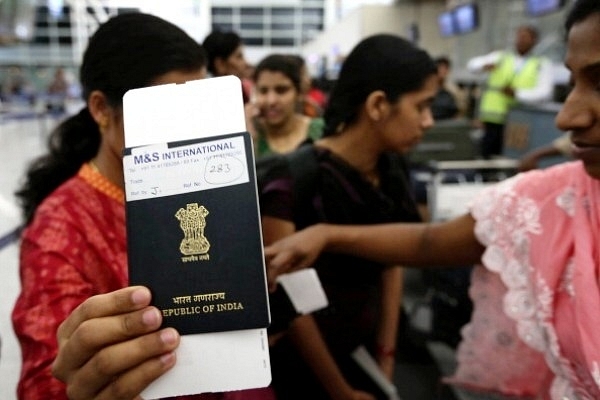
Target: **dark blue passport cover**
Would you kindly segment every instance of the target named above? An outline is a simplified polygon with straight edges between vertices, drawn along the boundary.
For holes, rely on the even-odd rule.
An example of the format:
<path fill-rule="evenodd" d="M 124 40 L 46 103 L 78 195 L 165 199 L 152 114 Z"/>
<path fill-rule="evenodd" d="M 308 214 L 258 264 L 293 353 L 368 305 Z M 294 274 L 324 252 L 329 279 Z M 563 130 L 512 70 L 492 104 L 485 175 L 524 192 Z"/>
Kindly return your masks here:
<path fill-rule="evenodd" d="M 270 321 L 262 245 L 262 241 L 253 155 L 250 135 L 246 132 L 168 144 L 169 148 L 243 135 L 249 178 L 249 182 L 194 192 L 126 202 L 129 275 L 130 285 L 143 285 L 149 287 L 153 296 L 153 304 L 163 313 L 163 326 L 170 326 L 185 334 L 261 328 L 266 328 Z M 132 149 L 125 149 L 125 155 L 130 154 Z"/>

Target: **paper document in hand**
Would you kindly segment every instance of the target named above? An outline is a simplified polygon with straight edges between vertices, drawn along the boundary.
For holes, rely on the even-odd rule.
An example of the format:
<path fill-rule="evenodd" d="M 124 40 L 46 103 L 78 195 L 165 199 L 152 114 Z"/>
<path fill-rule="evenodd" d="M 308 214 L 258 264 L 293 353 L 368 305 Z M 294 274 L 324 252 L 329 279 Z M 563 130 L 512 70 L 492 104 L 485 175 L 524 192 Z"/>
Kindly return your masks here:
<path fill-rule="evenodd" d="M 278 281 L 284 288 L 296 310 L 300 314 L 308 314 L 321 309 L 327 307 L 328 301 L 320 280 L 314 268 L 309 268 L 285 274 L 278 277 Z"/>
<path fill-rule="evenodd" d="M 164 326 L 175 326 L 182 334 L 175 367 L 150 385 L 141 395 L 147 399 L 211 392 L 231 391 L 268 386 L 271 378 L 266 328 L 269 323 L 268 300 L 251 139 L 246 131 L 240 79 L 229 76 L 185 83 L 150 87 L 129 91 L 123 99 L 126 152 L 124 158 L 130 284 L 145 284 L 152 291 L 154 304 L 162 311 Z"/>
<path fill-rule="evenodd" d="M 401 400 L 393 383 L 391 383 L 383 373 L 376 362 L 367 350 L 363 346 L 359 346 L 351 355 L 354 360 L 363 370 L 377 385 L 381 390 L 381 391 L 387 395 L 389 400 Z"/>

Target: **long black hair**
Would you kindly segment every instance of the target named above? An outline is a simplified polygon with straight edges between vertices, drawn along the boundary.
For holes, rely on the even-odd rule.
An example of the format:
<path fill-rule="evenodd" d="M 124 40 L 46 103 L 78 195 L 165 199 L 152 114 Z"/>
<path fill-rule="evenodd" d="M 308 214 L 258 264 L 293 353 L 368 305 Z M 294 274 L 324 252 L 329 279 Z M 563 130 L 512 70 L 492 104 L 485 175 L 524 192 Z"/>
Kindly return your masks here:
<path fill-rule="evenodd" d="M 408 41 L 398 36 L 387 34 L 377 34 L 364 39 L 354 48 L 343 62 L 338 79 L 335 83 L 324 114 L 325 126 L 323 136 L 334 135 L 341 127 L 349 125 L 356 121 L 360 108 L 372 91 L 380 90 L 384 92 L 390 102 L 394 102 L 402 95 L 422 88 L 427 78 L 436 74 L 437 69 L 434 62 L 427 52 L 418 48 Z"/>
<path fill-rule="evenodd" d="M 213 30 L 204 40 L 202 44 L 208 56 L 208 61 L 207 70 L 215 77 L 217 74 L 215 62 L 218 57 L 223 60 L 227 60 L 235 51 L 239 47 L 243 44 L 242 38 L 236 33 L 231 31 L 225 32 L 218 30 Z"/>
<path fill-rule="evenodd" d="M 82 88 L 83 99 L 87 100 L 92 91 L 101 91 L 106 97 L 109 104 L 114 108 L 122 107 L 122 97 L 128 90 L 148 86 L 156 78 L 170 71 L 191 71 L 205 67 L 206 58 L 203 48 L 182 30 L 169 22 L 155 16 L 141 13 L 120 14 L 100 26 L 90 39 L 80 69 L 80 81 Z M 35 160 L 28 168 L 25 181 L 16 194 L 20 201 L 26 222 L 30 221 L 38 205 L 55 189 L 78 171 L 82 164 L 93 158 L 98 151 L 101 139 L 99 129 L 86 106 L 77 114 L 65 120 L 51 133 L 48 142 L 48 153 Z"/>

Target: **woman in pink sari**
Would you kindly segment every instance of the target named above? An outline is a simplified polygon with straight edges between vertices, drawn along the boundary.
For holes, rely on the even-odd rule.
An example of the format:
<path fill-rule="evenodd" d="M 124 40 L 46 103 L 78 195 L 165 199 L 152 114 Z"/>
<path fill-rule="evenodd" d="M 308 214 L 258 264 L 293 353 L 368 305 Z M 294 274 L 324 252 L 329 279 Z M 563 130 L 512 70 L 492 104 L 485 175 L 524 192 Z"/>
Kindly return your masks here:
<path fill-rule="evenodd" d="M 458 370 L 446 381 L 476 390 L 543 399 L 600 399 L 600 193 L 600 3 L 596 0 L 577 0 L 566 21 L 568 36 L 566 65 L 571 72 L 573 88 L 555 121 L 561 130 L 570 130 L 574 156 L 579 160 L 547 169 L 518 175 L 484 191 L 473 203 L 468 214 L 451 221 L 433 224 L 393 224 L 363 227 L 316 225 L 274 244 L 266 249 L 271 279 L 283 272 L 311 265 L 316 255 L 323 251 L 340 252 L 371 258 L 380 262 L 418 266 L 480 264 L 474 271 L 471 290 L 475 305 L 471 322 L 463 330 L 463 341 L 458 349 Z"/>

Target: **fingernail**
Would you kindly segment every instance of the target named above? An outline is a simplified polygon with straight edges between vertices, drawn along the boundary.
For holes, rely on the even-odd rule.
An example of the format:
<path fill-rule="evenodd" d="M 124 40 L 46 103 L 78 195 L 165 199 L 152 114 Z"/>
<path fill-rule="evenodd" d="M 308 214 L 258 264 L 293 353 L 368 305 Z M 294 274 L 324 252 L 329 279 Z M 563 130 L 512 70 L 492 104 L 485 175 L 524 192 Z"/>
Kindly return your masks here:
<path fill-rule="evenodd" d="M 176 356 L 175 357 L 175 352 L 170 352 L 166 354 L 165 354 L 160 357 L 160 361 L 165 365 L 168 366 L 174 364 Z"/>
<path fill-rule="evenodd" d="M 143 313 L 142 319 L 144 324 L 147 326 L 153 327 L 158 325 L 160 319 L 160 315 L 158 310 L 154 308 L 151 308 Z"/>
<path fill-rule="evenodd" d="M 166 344 L 172 344 L 176 342 L 177 340 L 177 335 L 173 329 L 167 329 L 160 333 L 160 335 L 161 341 Z"/>
<path fill-rule="evenodd" d="M 132 302 L 137 305 L 145 305 L 149 303 L 150 298 L 150 294 L 148 290 L 144 288 L 141 288 L 136 290 L 132 293 L 131 298 Z"/>

